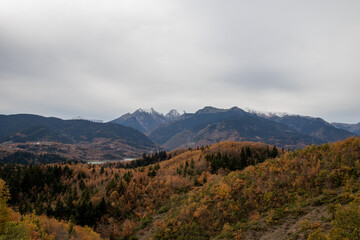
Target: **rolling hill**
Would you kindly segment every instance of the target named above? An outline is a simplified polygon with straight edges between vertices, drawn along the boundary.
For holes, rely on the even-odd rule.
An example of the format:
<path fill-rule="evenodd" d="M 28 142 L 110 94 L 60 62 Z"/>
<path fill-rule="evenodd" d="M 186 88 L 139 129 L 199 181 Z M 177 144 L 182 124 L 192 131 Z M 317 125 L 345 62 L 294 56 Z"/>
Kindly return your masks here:
<path fill-rule="evenodd" d="M 32 142 L 37 141 L 58 142 L 67 144 L 86 143 L 94 142 L 98 139 L 108 139 L 121 142 L 126 145 L 137 148 L 154 148 L 157 146 L 143 134 L 135 129 L 117 124 L 107 123 L 98 123 L 85 120 L 64 120 L 57 118 L 26 114 L 18 114 L 14 115 L 0 115 L 0 143 L 7 142 Z"/>

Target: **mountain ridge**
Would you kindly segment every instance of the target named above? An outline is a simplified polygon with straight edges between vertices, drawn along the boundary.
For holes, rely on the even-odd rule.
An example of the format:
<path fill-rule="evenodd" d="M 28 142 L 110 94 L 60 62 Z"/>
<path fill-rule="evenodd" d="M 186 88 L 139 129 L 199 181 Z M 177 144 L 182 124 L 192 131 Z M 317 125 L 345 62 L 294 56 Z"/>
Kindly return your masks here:
<path fill-rule="evenodd" d="M 185 148 L 211 144 L 223 141 L 249 141 L 262 142 L 288 148 L 296 148 L 308 145 L 339 141 L 357 134 L 342 128 L 349 128 L 357 125 L 331 124 L 320 118 L 283 113 L 279 114 L 273 113 L 267 114 L 251 110 L 244 110 L 236 106 L 228 109 L 207 106 L 193 113 L 180 113 L 174 109 L 165 114 L 157 112 L 154 108 L 146 109 L 139 108 L 132 113 L 127 113 L 107 123 L 102 123 L 85 120 L 64 120 L 54 117 L 47 118 L 37 115 L 26 114 L 8 115 L 29 120 L 24 125 L 18 121 L 7 120 L 7 115 L 0 115 L 0 124 L 8 127 L 0 127 L 0 141 L 12 141 L 16 142 L 44 140 L 65 143 L 84 142 L 91 142 L 94 138 L 119 139 L 133 146 L 141 146 L 152 147 L 158 144 L 167 149 Z M 53 122 L 49 125 L 48 121 Z M 83 127 L 87 128 L 86 132 Z"/>
<path fill-rule="evenodd" d="M 318 138 L 324 141 L 324 142 L 328 141 L 332 141 L 343 140 L 354 135 L 347 131 L 343 129 L 333 128 L 335 127 L 321 118 L 315 117 L 295 115 L 286 115 L 282 116 L 272 116 L 267 118 L 276 122 L 282 123 L 295 130 L 302 134 L 307 135 Z"/>
<path fill-rule="evenodd" d="M 343 123 L 332 123 L 330 124 L 337 128 L 343 129 L 356 134 L 359 135 L 360 135 L 360 122 L 358 123 L 353 124 Z"/>
<path fill-rule="evenodd" d="M 155 148 L 157 145 L 140 132 L 132 128 L 116 124 L 108 123 L 101 123 L 84 120 L 63 120 L 59 118 L 51 117 L 44 117 L 39 115 L 25 114 L 17 114 L 13 115 L 0 115 L 0 142 L 27 142 L 42 141 L 66 143 L 71 143 L 92 142 L 100 138 L 116 140 L 133 147 Z"/>
<path fill-rule="evenodd" d="M 118 118 L 115 119 L 109 122 L 111 123 L 120 124 L 126 126 L 131 127 L 145 134 L 161 125 L 177 120 L 181 117 L 180 113 L 174 109 L 170 110 L 166 115 L 158 112 L 152 108 L 150 109 L 144 109 L 140 108 L 132 113 L 127 113 Z"/>
<path fill-rule="evenodd" d="M 149 138 L 161 145 L 167 149 L 173 149 L 181 147 L 193 147 L 203 145 L 212 144 L 221 141 L 231 140 L 236 141 L 249 141 L 264 142 L 268 144 L 275 144 L 279 146 L 294 148 L 314 144 L 319 144 L 332 141 L 342 140 L 355 135 L 345 130 L 341 130 L 334 127 L 323 119 L 297 115 L 283 114 L 279 116 L 275 114 L 265 116 L 257 112 L 249 111 L 245 111 L 237 107 L 233 107 L 229 109 L 224 109 L 207 106 L 193 113 L 188 113 L 183 115 L 175 121 L 161 125 L 148 133 Z"/>

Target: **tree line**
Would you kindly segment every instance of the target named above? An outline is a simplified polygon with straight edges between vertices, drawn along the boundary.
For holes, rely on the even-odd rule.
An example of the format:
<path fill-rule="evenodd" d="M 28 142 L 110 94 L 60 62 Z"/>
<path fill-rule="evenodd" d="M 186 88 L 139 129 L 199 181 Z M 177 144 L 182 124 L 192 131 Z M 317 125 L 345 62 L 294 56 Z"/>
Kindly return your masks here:
<path fill-rule="evenodd" d="M 0 159 L 0 163 L 7 164 L 5 163 L 21 164 L 26 165 L 38 163 L 47 164 L 63 162 L 67 162 L 67 159 L 57 154 L 41 153 L 43 154 L 35 154 L 31 152 L 23 151 L 16 151 L 14 152 L 9 154 Z"/>
<path fill-rule="evenodd" d="M 248 166 L 263 162 L 269 158 L 276 158 L 279 154 L 278 150 L 275 145 L 272 150 L 267 146 L 264 151 L 259 151 L 259 149 L 253 150 L 248 146 L 242 147 L 240 155 L 229 156 L 227 153 L 223 154 L 219 152 L 215 154 L 207 154 L 205 157 L 206 161 L 211 164 L 212 173 L 216 173 L 220 169 L 227 169 L 231 171 L 239 170 L 243 169 Z"/>
<path fill-rule="evenodd" d="M 17 207 L 21 214 L 30 213 L 34 211 L 39 215 L 44 214 L 50 217 L 54 217 L 58 219 L 69 220 L 78 225 L 83 225 L 94 226 L 96 222 L 102 215 L 106 214 L 106 204 L 104 198 L 94 207 L 90 199 L 91 189 L 86 187 L 83 181 L 84 176 L 83 172 L 78 173 L 76 177 L 74 171 L 67 166 L 56 165 L 52 166 L 36 165 L 31 164 L 27 166 L 23 165 L 7 164 L 0 167 L 0 176 L 7 184 L 9 188 L 10 196 L 9 204 Z M 77 178 L 81 191 L 81 195 L 76 188 L 66 181 L 75 178 Z M 52 202 L 56 202 L 55 206 L 51 205 Z"/>
<path fill-rule="evenodd" d="M 165 151 L 161 151 L 157 152 L 148 154 L 144 153 L 142 157 L 138 159 L 131 161 L 124 162 L 110 163 L 106 163 L 105 162 L 104 167 L 125 168 L 127 169 L 134 168 L 147 166 L 153 164 L 154 164 L 167 160 L 171 158 L 171 154 L 167 154 L 167 152 Z"/>

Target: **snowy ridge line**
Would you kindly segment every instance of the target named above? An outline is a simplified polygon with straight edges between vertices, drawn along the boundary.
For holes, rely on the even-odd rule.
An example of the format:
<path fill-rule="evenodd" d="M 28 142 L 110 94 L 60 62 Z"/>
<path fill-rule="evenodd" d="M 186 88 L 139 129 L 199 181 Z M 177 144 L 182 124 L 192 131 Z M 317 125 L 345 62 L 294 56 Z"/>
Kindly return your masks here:
<path fill-rule="evenodd" d="M 273 117 L 278 116 L 276 117 L 293 116 L 301 116 L 297 114 L 293 114 L 285 112 L 275 112 L 261 111 L 255 110 L 251 108 L 245 107 L 244 110 L 245 111 L 249 113 L 257 115 L 263 117 L 270 118 L 268 117 Z"/>

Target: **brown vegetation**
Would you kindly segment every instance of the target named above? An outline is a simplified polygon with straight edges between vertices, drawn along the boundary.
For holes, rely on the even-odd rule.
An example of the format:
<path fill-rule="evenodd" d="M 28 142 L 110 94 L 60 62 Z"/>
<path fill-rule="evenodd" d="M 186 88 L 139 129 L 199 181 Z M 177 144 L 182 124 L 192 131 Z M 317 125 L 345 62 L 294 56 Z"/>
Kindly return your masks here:
<path fill-rule="evenodd" d="M 223 142 L 218 144 L 191 149 L 178 150 L 171 152 L 171 159 L 148 166 L 131 169 L 119 169 L 97 165 L 79 164 L 52 164 L 62 169 L 59 180 L 62 187 L 54 194 L 55 184 L 40 185 L 27 191 L 15 192 L 18 202 L 9 201 L 13 206 L 17 206 L 25 216 L 21 224 L 30 224 L 25 219 L 34 219 L 58 226 L 56 231 L 61 234 L 62 229 L 73 228 L 95 237 L 89 228 L 80 228 L 72 224 L 89 225 L 105 239 L 193 239 L 260 239 L 261 235 L 272 239 L 272 232 L 278 231 L 284 233 L 277 235 L 287 239 L 341 239 L 335 236 L 357 236 L 358 232 L 350 223 L 359 219 L 360 178 L 360 138 L 351 138 L 341 142 L 309 147 L 291 152 L 278 151 L 278 157 L 260 162 L 254 161 L 245 169 L 233 171 L 219 167 L 215 172 L 207 156 L 216 155 L 226 156 L 230 159 L 241 160 L 244 150 L 248 148 L 252 159 L 265 155 L 274 148 L 265 144 L 246 142 Z M 69 206 L 75 210 L 66 215 L 57 214 L 61 208 L 67 210 Z M 46 221 L 47 217 L 35 214 L 45 214 L 59 218 Z M 54 171 L 43 165 L 39 171 Z M 55 227 L 38 227 L 36 231 L 43 231 L 42 228 L 55 229 Z M 80 214 L 85 214 L 87 221 L 82 221 Z M 26 207 L 20 199 L 28 199 Z M 29 171 L 18 169 L 18 173 Z M 9 193 L 14 193 L 12 188 Z M 56 230 L 45 230 L 51 232 Z"/>

